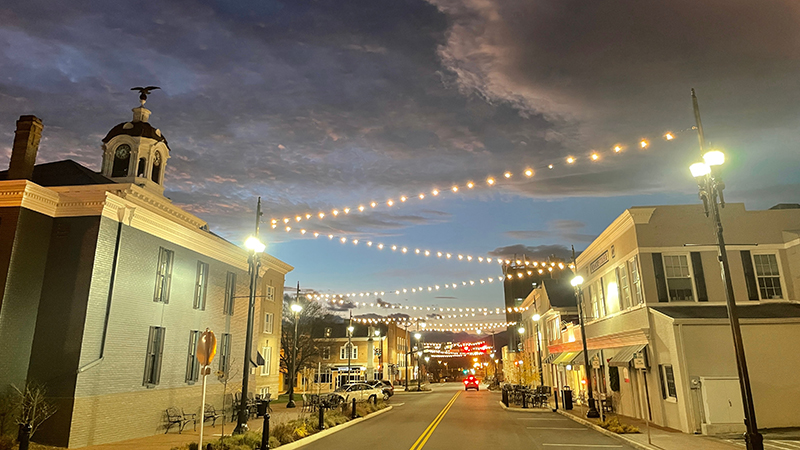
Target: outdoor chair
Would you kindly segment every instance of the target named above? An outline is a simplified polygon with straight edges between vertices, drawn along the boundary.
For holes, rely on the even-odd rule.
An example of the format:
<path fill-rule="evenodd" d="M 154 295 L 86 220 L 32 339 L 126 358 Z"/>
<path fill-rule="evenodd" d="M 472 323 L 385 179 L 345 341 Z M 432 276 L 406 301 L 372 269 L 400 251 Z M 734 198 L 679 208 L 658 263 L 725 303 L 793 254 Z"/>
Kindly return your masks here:
<path fill-rule="evenodd" d="M 166 416 L 167 424 L 165 434 L 167 434 L 170 428 L 174 425 L 179 425 L 179 435 L 182 431 L 189 422 L 193 422 L 195 430 L 196 428 L 196 414 L 186 414 L 183 410 L 176 407 L 171 407 L 166 410 Z"/>
<path fill-rule="evenodd" d="M 212 420 L 212 427 L 214 427 L 216 421 L 221 415 L 216 410 L 214 406 L 210 404 L 204 404 L 203 422 L 210 420 Z"/>

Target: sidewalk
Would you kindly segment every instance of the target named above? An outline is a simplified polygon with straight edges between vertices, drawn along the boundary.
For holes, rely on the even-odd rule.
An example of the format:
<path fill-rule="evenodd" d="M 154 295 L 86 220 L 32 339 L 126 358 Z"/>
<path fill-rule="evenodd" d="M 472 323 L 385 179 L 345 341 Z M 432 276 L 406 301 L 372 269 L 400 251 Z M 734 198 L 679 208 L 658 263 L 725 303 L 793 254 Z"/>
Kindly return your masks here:
<path fill-rule="evenodd" d="M 117 449 L 156 450 L 167 450 L 191 442 L 196 442 L 199 438 L 199 423 L 197 430 L 193 430 L 190 423 L 180 435 L 174 427 L 166 434 L 161 434 L 106 444 L 84 447 L 85 450 L 110 450 Z M 285 404 L 274 405 L 270 414 L 270 425 L 282 423 L 299 418 L 314 413 L 302 412 L 300 407 L 293 409 L 286 409 Z M 211 428 L 211 422 L 206 422 L 204 430 L 204 441 L 218 440 L 222 432 L 222 421 L 218 420 L 215 427 Z M 262 432 L 263 418 L 255 418 L 248 421 L 248 426 L 251 431 Z M 226 435 L 230 435 L 235 427 L 235 422 L 226 421 L 224 428 Z"/>
<path fill-rule="evenodd" d="M 683 450 L 692 449 L 715 450 L 741 450 L 742 447 L 733 442 L 729 442 L 701 435 L 687 434 L 676 430 L 650 425 L 650 443 L 648 443 L 648 434 L 646 422 L 642 420 L 608 413 L 607 418 L 618 416 L 620 422 L 638 427 L 641 433 L 636 434 L 618 434 L 603 430 L 605 435 L 609 433 L 615 437 L 625 440 L 629 444 L 643 450 Z M 595 425 L 600 422 L 599 419 L 586 419 L 579 405 L 575 409 L 567 411 L 559 409 L 560 413 L 577 421 L 584 424 L 590 423 Z"/>

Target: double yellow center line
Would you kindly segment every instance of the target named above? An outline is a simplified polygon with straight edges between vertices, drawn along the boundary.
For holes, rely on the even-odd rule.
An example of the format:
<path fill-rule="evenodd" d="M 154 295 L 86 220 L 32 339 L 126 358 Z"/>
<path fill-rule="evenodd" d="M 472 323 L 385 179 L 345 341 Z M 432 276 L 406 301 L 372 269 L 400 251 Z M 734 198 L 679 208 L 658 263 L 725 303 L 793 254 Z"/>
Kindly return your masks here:
<path fill-rule="evenodd" d="M 421 450 L 438 425 L 449 410 L 455 402 L 461 391 L 457 391 L 456 393 L 436 417 L 412 446 L 410 450 Z"/>

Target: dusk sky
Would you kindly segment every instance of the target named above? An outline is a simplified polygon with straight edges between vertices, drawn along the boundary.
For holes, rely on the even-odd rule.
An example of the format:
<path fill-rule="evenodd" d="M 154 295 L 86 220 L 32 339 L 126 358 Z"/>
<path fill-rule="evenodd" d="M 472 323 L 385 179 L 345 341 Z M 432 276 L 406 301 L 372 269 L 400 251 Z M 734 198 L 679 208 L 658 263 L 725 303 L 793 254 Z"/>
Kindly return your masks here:
<path fill-rule="evenodd" d="M 707 140 L 726 152 L 726 200 L 757 210 L 800 201 L 800 176 L 797 131 L 800 125 L 800 3 L 795 0 L 619 1 L 532 0 L 164 1 L 156 2 L 11 0 L 0 5 L 0 168 L 7 168 L 16 120 L 22 113 L 39 115 L 45 126 L 38 162 L 72 159 L 99 171 L 101 138 L 116 124 L 129 121 L 138 99 L 131 86 L 160 85 L 147 101 L 152 124 L 162 130 L 172 150 L 165 178 L 165 196 L 208 222 L 214 231 L 239 245 L 252 231 L 256 196 L 263 197 L 265 214 L 262 229 L 268 252 L 294 266 L 285 283 L 329 293 L 391 290 L 501 276 L 499 265 L 413 255 L 416 248 L 485 258 L 525 253 L 530 257 L 566 256 L 570 244 L 580 251 L 630 206 L 698 203 L 697 187 L 687 167 L 700 158 L 689 88 L 698 92 Z M 384 300 L 411 305 L 502 307 L 502 288 L 496 283 L 432 294 L 385 295 Z M 293 232 L 270 229 L 270 219 L 322 212 L 325 220 L 292 221 Z M 358 245 L 310 235 L 312 231 L 360 240 Z M 409 247 L 409 254 L 376 249 L 378 243 Z M 361 213 L 355 209 L 373 201 L 381 205 Z M 497 177 L 497 187 L 486 187 L 486 176 Z M 333 219 L 332 209 L 352 210 Z M 651 143 L 644 151 L 637 145 L 643 137 Z M 522 172 L 528 167 L 536 172 L 529 180 Z M 664 132 L 672 132 L 677 139 L 665 141 Z"/>

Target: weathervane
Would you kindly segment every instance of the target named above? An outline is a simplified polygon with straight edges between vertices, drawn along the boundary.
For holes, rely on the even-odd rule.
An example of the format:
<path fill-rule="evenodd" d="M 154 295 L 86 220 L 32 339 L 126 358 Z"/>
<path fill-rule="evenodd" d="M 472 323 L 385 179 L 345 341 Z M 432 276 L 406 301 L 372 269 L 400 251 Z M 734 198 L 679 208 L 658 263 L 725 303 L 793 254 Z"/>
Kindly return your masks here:
<path fill-rule="evenodd" d="M 148 86 L 146 87 L 134 87 L 130 89 L 133 91 L 139 91 L 140 95 L 139 97 L 142 108 L 146 102 L 148 96 L 152 90 L 161 89 L 157 86 Z"/>

